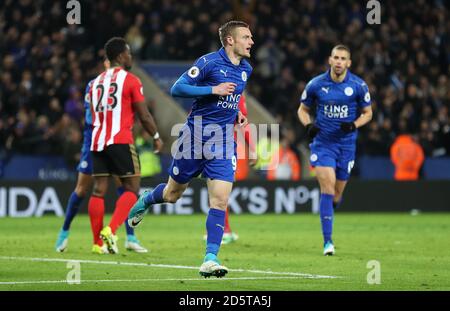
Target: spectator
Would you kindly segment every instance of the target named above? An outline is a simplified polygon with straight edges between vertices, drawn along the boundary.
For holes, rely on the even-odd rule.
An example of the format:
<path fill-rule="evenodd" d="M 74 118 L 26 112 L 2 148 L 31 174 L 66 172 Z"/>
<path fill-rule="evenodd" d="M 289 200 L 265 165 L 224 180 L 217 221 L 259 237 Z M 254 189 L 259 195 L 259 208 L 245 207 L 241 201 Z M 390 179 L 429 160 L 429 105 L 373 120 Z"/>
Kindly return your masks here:
<path fill-rule="evenodd" d="M 47 115 L 51 129 L 62 122 L 64 109 L 80 127 L 83 118 L 79 117 L 77 101 L 73 97 L 78 91 L 82 94 L 87 83 L 95 74 L 101 64 L 102 48 L 106 40 L 114 35 L 128 36 L 135 57 L 156 60 L 189 60 L 198 54 L 216 50 L 219 44 L 216 32 L 219 24 L 228 19 L 240 16 L 246 19 L 254 30 L 254 46 L 251 60 L 254 71 L 247 90 L 253 95 L 287 127 L 299 127 L 293 111 L 297 109 L 299 95 L 307 80 L 327 68 L 327 51 L 338 42 L 347 43 L 353 52 L 352 70 L 366 80 L 373 96 L 375 125 L 361 131 L 359 153 L 389 156 L 388 143 L 406 127 L 413 134 L 418 135 L 427 156 L 449 155 L 450 61 L 450 1 L 422 1 L 415 3 L 393 1 L 383 4 L 383 24 L 375 28 L 365 22 L 366 8 L 355 1 L 223 1 L 209 0 L 192 2 L 145 0 L 121 1 L 83 1 L 82 25 L 67 25 L 64 6 L 60 1 L 3 0 L 0 8 L 0 119 L 10 127 L 2 131 L 11 152 L 35 152 L 12 139 L 23 134 L 23 130 L 33 132 L 38 120 L 35 116 Z M 299 130 L 295 141 L 307 145 Z M 18 121 L 19 110 L 22 118 L 26 113 L 29 124 Z M 66 102 L 72 109 L 66 110 Z M 429 126 L 422 125 L 425 120 Z"/>
<path fill-rule="evenodd" d="M 152 39 L 150 44 L 146 47 L 145 52 L 145 58 L 148 59 L 155 59 L 162 60 L 166 59 L 167 55 L 166 52 L 166 48 L 164 44 L 164 36 L 163 34 L 158 32 L 159 33 L 155 33 Z"/>
<path fill-rule="evenodd" d="M 77 120 L 81 120 L 83 116 L 84 112 L 84 111 L 81 92 L 76 88 L 75 87 L 71 87 L 69 91 L 70 95 L 70 97 L 66 102 L 64 106 L 65 113 L 67 113 L 72 119 Z"/>
<path fill-rule="evenodd" d="M 301 166 L 296 154 L 291 150 L 290 145 L 293 141 L 294 137 L 294 133 L 292 130 L 288 130 L 283 137 L 280 142 L 279 148 L 277 148 L 278 153 L 272 157 L 270 166 L 272 169 L 268 170 L 267 175 L 267 180 L 286 180 L 299 181 L 301 174 Z"/>
<path fill-rule="evenodd" d="M 415 142 L 413 136 L 406 134 L 402 134 L 396 138 L 391 148 L 391 160 L 395 167 L 395 172 L 394 179 L 398 181 L 419 180 L 419 172 L 424 160 L 424 153 L 422 148 L 419 144 Z"/>
<path fill-rule="evenodd" d="M 131 50 L 137 55 L 140 55 L 142 47 L 143 47 L 145 40 L 140 31 L 139 27 L 134 25 L 128 31 L 125 37 L 125 39 L 130 45 Z"/>

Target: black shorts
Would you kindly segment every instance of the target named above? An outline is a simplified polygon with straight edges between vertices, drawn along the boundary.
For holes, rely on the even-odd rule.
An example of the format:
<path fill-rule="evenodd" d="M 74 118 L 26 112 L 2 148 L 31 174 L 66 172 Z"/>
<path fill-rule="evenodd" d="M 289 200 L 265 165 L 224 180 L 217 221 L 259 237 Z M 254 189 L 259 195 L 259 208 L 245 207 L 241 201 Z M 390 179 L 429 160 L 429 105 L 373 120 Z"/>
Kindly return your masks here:
<path fill-rule="evenodd" d="M 92 176 L 103 176 L 116 175 L 121 178 L 126 177 L 140 176 L 140 166 L 139 157 L 133 144 L 115 144 L 106 146 L 104 150 L 100 152 L 91 151 L 93 163 L 93 172 Z"/>

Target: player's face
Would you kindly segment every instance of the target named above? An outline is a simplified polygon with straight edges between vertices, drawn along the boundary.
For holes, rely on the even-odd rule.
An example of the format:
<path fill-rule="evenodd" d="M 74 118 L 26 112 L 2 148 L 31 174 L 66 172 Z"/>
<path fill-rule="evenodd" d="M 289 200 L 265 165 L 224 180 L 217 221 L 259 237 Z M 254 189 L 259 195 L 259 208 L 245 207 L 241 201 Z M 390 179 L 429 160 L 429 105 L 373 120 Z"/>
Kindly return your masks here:
<path fill-rule="evenodd" d="M 350 57 L 349 53 L 345 50 L 341 50 L 333 49 L 332 54 L 329 58 L 329 64 L 331 68 L 332 71 L 338 76 L 339 76 L 346 72 L 346 70 L 350 67 L 351 63 Z"/>
<path fill-rule="evenodd" d="M 234 44 L 234 51 L 236 55 L 243 57 L 250 58 L 250 50 L 254 43 L 250 29 L 245 27 L 239 27 L 235 29 L 234 30 L 233 38 Z"/>

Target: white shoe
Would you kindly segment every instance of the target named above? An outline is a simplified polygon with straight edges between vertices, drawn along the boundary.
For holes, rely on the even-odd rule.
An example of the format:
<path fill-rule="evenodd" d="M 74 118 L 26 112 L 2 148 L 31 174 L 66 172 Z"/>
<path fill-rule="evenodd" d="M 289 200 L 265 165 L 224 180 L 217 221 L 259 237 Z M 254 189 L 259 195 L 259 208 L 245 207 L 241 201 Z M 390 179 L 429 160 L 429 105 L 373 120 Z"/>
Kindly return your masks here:
<path fill-rule="evenodd" d="M 215 276 L 219 278 L 225 276 L 228 272 L 228 268 L 219 264 L 218 262 L 211 260 L 204 262 L 201 266 L 199 270 L 199 274 L 204 277 L 207 278 L 213 276 Z"/>
<path fill-rule="evenodd" d="M 141 245 L 139 241 L 133 236 L 131 239 L 129 235 L 125 243 L 125 248 L 130 251 L 133 251 L 139 253 L 147 253 L 148 251 L 148 249 L 147 249 Z"/>
<path fill-rule="evenodd" d="M 331 256 L 335 254 L 335 248 L 332 242 L 327 242 L 324 246 L 324 250 L 323 252 L 324 256 Z"/>

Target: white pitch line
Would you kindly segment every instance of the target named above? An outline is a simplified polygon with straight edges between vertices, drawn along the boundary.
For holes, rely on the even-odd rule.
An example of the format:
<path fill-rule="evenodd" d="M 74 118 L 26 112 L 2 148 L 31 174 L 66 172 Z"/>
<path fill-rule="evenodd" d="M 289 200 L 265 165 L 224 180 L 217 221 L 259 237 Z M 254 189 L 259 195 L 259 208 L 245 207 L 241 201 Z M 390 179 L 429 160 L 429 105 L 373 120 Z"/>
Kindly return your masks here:
<path fill-rule="evenodd" d="M 80 280 L 80 284 L 84 283 L 111 282 L 150 282 L 181 281 L 221 281 L 244 280 L 267 280 L 290 279 L 297 279 L 302 278 L 298 276 L 296 277 L 290 276 L 282 276 L 278 277 L 253 277 L 215 278 L 204 279 L 202 278 L 189 278 L 175 279 L 171 278 L 167 279 L 116 279 L 94 280 Z M 0 282 L 0 285 L 18 285 L 41 284 L 69 284 L 69 281 L 65 280 L 42 280 L 40 281 L 10 281 Z M 71 283 L 70 285 L 80 285 Z"/>
<path fill-rule="evenodd" d="M 18 257 L 4 256 L 0 256 L 0 260 L 20 260 L 25 261 L 48 262 L 75 262 L 91 264 L 117 265 L 128 266 L 141 266 L 159 268 L 183 269 L 198 270 L 198 267 L 177 265 L 159 264 L 146 263 L 132 262 L 108 261 L 87 260 L 81 259 L 71 259 L 49 258 Z M 320 275 L 311 274 L 295 272 L 281 272 L 258 270 L 233 269 L 229 269 L 230 272 L 235 272 L 254 273 L 258 274 L 279 275 L 293 276 L 305 278 L 320 279 L 328 279 L 341 278 L 336 276 Z"/>

